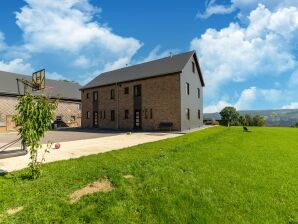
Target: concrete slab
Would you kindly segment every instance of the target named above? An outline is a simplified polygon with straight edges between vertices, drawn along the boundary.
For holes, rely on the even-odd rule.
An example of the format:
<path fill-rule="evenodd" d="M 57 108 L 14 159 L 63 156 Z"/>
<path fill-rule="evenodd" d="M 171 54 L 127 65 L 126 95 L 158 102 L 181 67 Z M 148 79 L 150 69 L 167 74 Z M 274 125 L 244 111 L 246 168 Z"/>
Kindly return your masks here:
<path fill-rule="evenodd" d="M 122 149 L 128 147 L 140 144 L 181 136 L 181 134 L 173 133 L 150 133 L 142 132 L 138 133 L 132 133 L 130 136 L 125 133 L 118 133 L 115 135 L 104 137 L 89 139 L 77 140 L 75 141 L 61 142 L 61 149 L 54 149 L 48 154 L 46 154 L 45 161 L 46 163 L 80 157 L 95 154 L 101 153 L 109 151 Z M 29 154 L 20 157 L 10 158 L 0 160 L 0 172 L 9 172 L 26 168 L 29 162 Z M 42 146 L 45 148 L 46 144 Z M 39 154 L 42 155 L 41 151 Z"/>

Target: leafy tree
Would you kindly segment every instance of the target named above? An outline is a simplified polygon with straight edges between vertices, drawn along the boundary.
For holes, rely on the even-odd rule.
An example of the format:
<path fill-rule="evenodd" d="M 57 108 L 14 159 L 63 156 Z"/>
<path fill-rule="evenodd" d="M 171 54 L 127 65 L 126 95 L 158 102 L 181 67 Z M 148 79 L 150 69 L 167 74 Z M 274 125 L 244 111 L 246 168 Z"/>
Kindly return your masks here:
<path fill-rule="evenodd" d="M 246 125 L 247 126 L 253 126 L 253 118 L 249 115 L 247 114 L 243 117 L 245 117 Z"/>
<path fill-rule="evenodd" d="M 265 120 L 263 116 L 257 115 L 253 118 L 253 125 L 256 126 L 264 126 L 265 124 Z"/>
<path fill-rule="evenodd" d="M 292 127 L 297 128 L 298 128 L 298 121 L 297 123 L 292 125 Z"/>
<path fill-rule="evenodd" d="M 240 117 L 239 115 L 239 124 L 243 126 L 247 126 L 246 119 L 245 117 L 241 115 Z"/>
<path fill-rule="evenodd" d="M 219 114 L 221 115 L 221 119 L 225 122 L 228 127 L 230 127 L 230 125 L 234 125 L 237 124 L 239 118 L 239 114 L 234 107 L 225 107 L 224 110 L 223 108 Z"/>
<path fill-rule="evenodd" d="M 13 117 L 13 119 L 20 128 L 18 130 L 20 137 L 21 135 L 22 143 L 29 150 L 30 154 L 30 158 L 31 162 L 29 164 L 30 171 L 30 175 L 32 179 L 36 179 L 40 176 L 41 172 L 41 165 L 44 159 L 43 157 L 39 163 L 38 158 L 38 151 L 41 147 L 40 141 L 44 136 L 44 135 L 51 127 L 53 120 L 54 111 L 57 107 L 57 101 L 51 101 L 44 96 L 33 96 L 26 92 L 25 95 L 19 98 L 19 102 L 16 107 L 18 114 Z M 46 153 L 49 149 L 49 145 L 45 151 Z"/>

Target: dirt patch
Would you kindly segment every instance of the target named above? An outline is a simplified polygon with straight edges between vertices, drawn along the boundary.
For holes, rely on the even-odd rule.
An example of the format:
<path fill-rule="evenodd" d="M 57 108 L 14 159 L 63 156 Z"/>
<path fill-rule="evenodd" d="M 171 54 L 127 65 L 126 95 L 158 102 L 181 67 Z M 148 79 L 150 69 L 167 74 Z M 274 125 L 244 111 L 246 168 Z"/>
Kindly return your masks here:
<path fill-rule="evenodd" d="M 114 188 L 111 182 L 106 178 L 103 179 L 103 180 L 92 183 L 85 187 L 74 192 L 70 195 L 70 203 L 74 203 L 80 200 L 80 198 L 86 195 L 95 193 L 100 192 L 109 192 L 113 190 Z"/>
<path fill-rule="evenodd" d="M 12 208 L 6 210 L 6 213 L 9 215 L 13 215 L 23 210 L 23 206 L 18 207 Z"/>
<path fill-rule="evenodd" d="M 131 179 L 135 176 L 129 174 L 128 175 L 124 175 L 123 178 L 126 179 Z"/>

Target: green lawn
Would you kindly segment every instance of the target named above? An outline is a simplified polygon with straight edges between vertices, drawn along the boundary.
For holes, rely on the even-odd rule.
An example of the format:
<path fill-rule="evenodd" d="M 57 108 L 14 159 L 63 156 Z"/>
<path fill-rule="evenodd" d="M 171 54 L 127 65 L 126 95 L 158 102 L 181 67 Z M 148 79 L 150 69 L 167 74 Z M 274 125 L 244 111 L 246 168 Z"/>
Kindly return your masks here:
<path fill-rule="evenodd" d="M 215 127 L 176 138 L 142 145 L 126 149 L 73 160 L 52 163 L 44 166 L 43 176 L 35 182 L 24 178 L 25 171 L 17 172 L 0 177 L 0 219 L 4 223 L 80 223 L 86 222 L 101 223 L 256 223 L 298 223 L 298 129 L 290 128 L 251 128 L 252 132 L 244 133 L 240 127 L 227 128 L 223 127 Z M 74 191 L 104 177 L 108 177 L 115 187 L 114 191 L 107 193 L 98 193 L 84 197 L 78 202 L 74 204 L 69 204 L 69 195 Z M 9 216 L 3 215 L 8 208 L 24 206 L 22 211 L 14 215 Z M 128 173 L 135 177 L 131 179 L 122 178 Z"/>

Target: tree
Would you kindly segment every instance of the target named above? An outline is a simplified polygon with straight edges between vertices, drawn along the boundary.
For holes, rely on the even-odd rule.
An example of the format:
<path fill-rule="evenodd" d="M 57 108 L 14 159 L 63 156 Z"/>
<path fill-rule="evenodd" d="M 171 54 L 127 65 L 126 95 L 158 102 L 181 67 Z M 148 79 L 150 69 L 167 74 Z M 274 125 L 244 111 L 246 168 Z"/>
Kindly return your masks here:
<path fill-rule="evenodd" d="M 263 116 L 257 115 L 253 118 L 253 125 L 256 126 L 264 126 L 265 124 L 265 120 Z"/>
<path fill-rule="evenodd" d="M 246 125 L 249 126 L 253 126 L 253 118 L 249 115 L 247 114 L 243 117 L 245 117 Z"/>
<path fill-rule="evenodd" d="M 19 98 L 19 101 L 16 107 L 18 114 L 13 117 L 13 119 L 20 128 L 18 130 L 20 136 L 22 140 L 22 145 L 29 149 L 30 155 L 30 160 L 29 167 L 31 172 L 30 175 L 32 179 L 36 179 L 40 176 L 41 172 L 41 165 L 44 159 L 39 162 L 37 157 L 38 155 L 38 150 L 41 149 L 41 144 L 39 143 L 41 139 L 44 135 L 51 127 L 53 120 L 54 111 L 57 107 L 57 101 L 51 101 L 44 96 L 33 96 L 26 92 L 25 95 Z M 49 147 L 44 151 L 47 152 Z"/>
<path fill-rule="evenodd" d="M 244 116 L 240 115 L 242 116 L 239 116 L 239 124 L 243 126 L 247 126 L 246 120 Z"/>
<path fill-rule="evenodd" d="M 229 126 L 237 123 L 239 118 L 239 114 L 234 107 L 225 107 L 224 110 L 223 108 L 219 114 L 221 115 L 221 119 L 226 123 L 228 127 L 231 127 Z"/>

